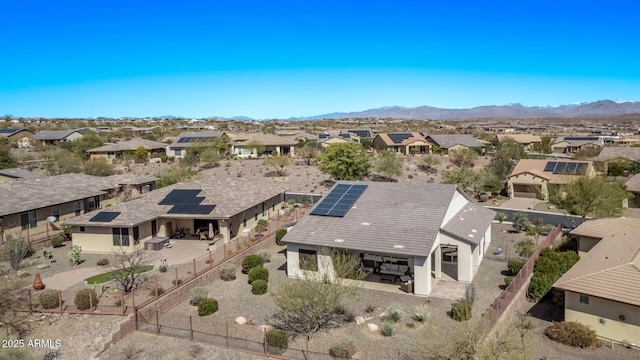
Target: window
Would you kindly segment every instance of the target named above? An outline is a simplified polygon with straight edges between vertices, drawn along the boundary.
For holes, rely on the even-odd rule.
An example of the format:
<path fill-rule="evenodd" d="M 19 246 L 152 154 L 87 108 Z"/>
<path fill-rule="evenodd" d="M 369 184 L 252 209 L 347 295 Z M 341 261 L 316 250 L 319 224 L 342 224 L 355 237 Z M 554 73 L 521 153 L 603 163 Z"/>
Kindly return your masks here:
<path fill-rule="evenodd" d="M 275 209 L 276 201 L 275 199 L 272 199 L 272 211 L 276 210 Z"/>
<path fill-rule="evenodd" d="M 86 232 L 86 228 L 83 226 L 82 225 L 79 229 L 80 232 Z"/>
<path fill-rule="evenodd" d="M 156 220 L 152 220 L 151 223 L 151 232 L 152 236 L 156 236 L 157 234 L 157 222 Z"/>
<path fill-rule="evenodd" d="M 257 221 L 258 219 L 258 206 L 255 207 L 254 216 L 254 220 Z"/>
<path fill-rule="evenodd" d="M 139 227 L 137 226 L 135 227 L 133 227 L 133 235 L 134 245 L 140 244 L 139 243 Z"/>
<path fill-rule="evenodd" d="M 584 304 L 588 305 L 589 303 L 589 297 L 588 295 L 580 294 L 579 302 L 582 304 Z"/>
<path fill-rule="evenodd" d="M 315 250 L 311 250 L 299 249 L 299 258 L 300 268 L 303 270 L 316 271 L 318 270 L 317 253 Z"/>
<path fill-rule="evenodd" d="M 140 189 L 141 194 L 148 193 L 150 190 L 150 185 L 148 184 L 144 185 L 142 185 Z"/>
<path fill-rule="evenodd" d="M 113 246 L 129 246 L 129 235 L 128 228 L 114 228 L 112 229 L 113 239 Z"/>
<path fill-rule="evenodd" d="M 107 152 L 107 159 L 112 160 L 116 158 L 116 153 L 114 152 Z"/>
<path fill-rule="evenodd" d="M 36 210 L 32 210 L 21 214 L 21 225 L 23 230 L 35 228 L 37 227 L 37 215 Z"/>
<path fill-rule="evenodd" d="M 75 216 L 77 216 L 81 215 L 81 205 L 80 201 L 76 201 L 74 204 L 75 214 Z"/>
<path fill-rule="evenodd" d="M 97 196 L 95 196 L 88 199 L 88 205 L 89 211 L 96 209 L 99 207 L 99 197 Z"/>
<path fill-rule="evenodd" d="M 267 213 L 266 202 L 262 202 L 262 210 L 263 216 L 267 216 Z"/>
<path fill-rule="evenodd" d="M 175 149 L 175 156 L 182 156 L 182 150 L 180 149 Z"/>
<path fill-rule="evenodd" d="M 52 207 L 52 216 L 55 216 L 57 222 L 58 220 L 59 222 L 59 205 L 58 207 L 57 205 Z"/>

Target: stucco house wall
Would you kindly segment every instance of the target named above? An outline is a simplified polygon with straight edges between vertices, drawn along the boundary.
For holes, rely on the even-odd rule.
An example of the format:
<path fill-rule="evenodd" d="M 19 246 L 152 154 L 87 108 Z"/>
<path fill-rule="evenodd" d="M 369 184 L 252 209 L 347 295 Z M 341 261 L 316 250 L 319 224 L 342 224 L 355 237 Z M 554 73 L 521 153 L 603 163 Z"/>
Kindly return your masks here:
<path fill-rule="evenodd" d="M 548 186 L 548 180 L 539 177 L 532 174 L 526 173 L 521 174 L 517 175 L 508 178 L 508 187 L 509 195 L 511 198 L 515 197 L 514 185 L 540 186 L 541 195 L 547 202 L 549 197 Z"/>

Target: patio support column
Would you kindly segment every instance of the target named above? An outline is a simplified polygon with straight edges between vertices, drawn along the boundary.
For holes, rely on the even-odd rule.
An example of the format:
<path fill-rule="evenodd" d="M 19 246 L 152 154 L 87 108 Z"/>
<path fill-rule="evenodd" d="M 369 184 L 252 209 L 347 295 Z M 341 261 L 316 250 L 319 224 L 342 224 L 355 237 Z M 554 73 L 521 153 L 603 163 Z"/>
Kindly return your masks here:
<path fill-rule="evenodd" d="M 414 294 L 417 295 L 428 296 L 431 291 L 432 287 L 432 282 L 431 265 L 432 257 L 430 256 L 426 257 L 422 256 L 414 256 Z"/>
<path fill-rule="evenodd" d="M 435 254 L 435 278 L 437 279 L 441 279 L 442 256 L 442 252 L 440 246 L 438 246 L 431 255 Z"/>

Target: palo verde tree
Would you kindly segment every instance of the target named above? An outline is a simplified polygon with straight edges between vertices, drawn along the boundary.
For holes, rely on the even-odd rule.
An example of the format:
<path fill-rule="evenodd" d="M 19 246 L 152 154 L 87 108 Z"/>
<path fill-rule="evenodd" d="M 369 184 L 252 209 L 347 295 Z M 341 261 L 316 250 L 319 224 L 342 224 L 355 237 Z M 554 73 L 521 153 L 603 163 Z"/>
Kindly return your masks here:
<path fill-rule="evenodd" d="M 351 143 L 335 144 L 330 146 L 317 156 L 319 161 L 318 168 L 321 171 L 332 176 L 336 180 L 362 180 L 370 175 L 371 167 L 370 155 L 358 144 L 353 142 Z"/>
<path fill-rule="evenodd" d="M 265 165 L 272 167 L 276 170 L 278 176 L 282 176 L 285 174 L 284 169 L 287 166 L 291 164 L 291 160 L 289 156 L 283 155 L 276 155 L 265 158 Z"/>
<path fill-rule="evenodd" d="M 390 178 L 401 176 L 403 171 L 402 165 L 402 160 L 398 157 L 396 153 L 388 150 L 380 152 L 375 161 L 375 169 L 387 177 Z"/>
<path fill-rule="evenodd" d="M 458 186 L 466 191 L 473 189 L 474 191 L 478 183 L 479 177 L 478 172 L 471 168 L 467 167 L 457 167 L 449 170 L 445 170 L 442 174 L 442 183 L 447 184 L 453 184 Z"/>
<path fill-rule="evenodd" d="M 0 143 L 0 169 L 4 169 L 16 167 L 17 166 L 17 162 L 10 152 L 9 146 L 2 143 Z"/>
<path fill-rule="evenodd" d="M 601 217 L 612 216 L 620 216 L 622 211 L 624 200 L 631 198 L 631 194 L 626 189 L 624 185 L 616 181 L 609 181 L 603 177 L 581 177 L 566 185 L 561 191 L 564 192 L 564 196 L 560 196 L 557 205 L 561 208 L 575 215 L 581 216 L 583 221 L 590 214 Z"/>

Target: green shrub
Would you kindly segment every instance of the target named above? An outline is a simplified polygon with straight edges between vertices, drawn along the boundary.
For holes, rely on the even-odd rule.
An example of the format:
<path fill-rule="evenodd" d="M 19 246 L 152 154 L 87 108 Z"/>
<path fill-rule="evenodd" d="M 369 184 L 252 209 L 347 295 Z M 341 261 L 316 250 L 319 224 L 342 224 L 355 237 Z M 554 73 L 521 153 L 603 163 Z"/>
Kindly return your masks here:
<path fill-rule="evenodd" d="M 166 270 L 168 270 L 166 266 L 163 265 L 159 267 L 159 272 L 164 273 L 168 271 Z"/>
<path fill-rule="evenodd" d="M 62 247 L 64 244 L 65 239 L 63 235 L 57 235 L 51 239 L 51 243 L 54 248 Z"/>
<path fill-rule="evenodd" d="M 506 286 L 509 286 L 512 281 L 513 281 L 514 277 L 515 276 L 507 276 L 504 278 L 504 282 Z"/>
<path fill-rule="evenodd" d="M 267 282 L 263 280 L 254 280 L 252 284 L 252 294 L 257 295 L 261 295 L 266 293 L 267 291 Z"/>
<path fill-rule="evenodd" d="M 257 267 L 251 269 L 248 274 L 248 281 L 250 285 L 252 283 L 256 280 L 263 280 L 268 283 L 269 273 L 269 272 L 266 268 L 262 267 Z"/>
<path fill-rule="evenodd" d="M 259 232 L 265 231 L 268 226 L 268 221 L 264 219 L 259 219 L 256 225 L 256 230 Z"/>
<path fill-rule="evenodd" d="M 203 300 L 207 298 L 209 290 L 203 287 L 197 287 L 190 290 L 190 304 L 196 306 Z"/>
<path fill-rule="evenodd" d="M 517 243 L 516 242 L 516 247 L 518 255 L 524 257 L 528 258 L 532 256 L 535 251 L 536 247 L 536 246 L 533 242 L 529 241 L 521 241 Z"/>
<path fill-rule="evenodd" d="M 94 290 L 90 289 L 80 289 L 76 294 L 75 298 L 74 303 L 78 310 L 85 310 L 89 309 L 93 304 L 94 308 L 98 303 L 98 299 Z"/>
<path fill-rule="evenodd" d="M 598 339 L 595 330 L 594 330 L 587 326 L 577 322 L 567 321 L 563 322 L 555 322 L 546 328 L 544 334 L 552 340 L 570 346 L 583 348 L 598 347 L 602 344 Z"/>
<path fill-rule="evenodd" d="M 287 229 L 279 229 L 276 233 L 276 244 L 280 246 L 284 246 L 286 244 L 283 242 L 283 238 L 287 233 Z"/>
<path fill-rule="evenodd" d="M 97 262 L 97 266 L 104 266 L 109 265 L 109 260 L 107 259 L 102 259 Z"/>
<path fill-rule="evenodd" d="M 266 339 L 268 347 L 269 354 L 280 354 L 287 350 L 288 346 L 288 335 L 283 331 L 275 329 L 271 329 L 266 334 Z"/>
<path fill-rule="evenodd" d="M 264 249 L 257 251 L 257 255 L 264 259 L 264 263 L 268 263 L 270 261 L 271 253 L 269 250 Z"/>
<path fill-rule="evenodd" d="M 396 325 L 394 322 L 390 321 L 386 321 L 381 324 L 380 328 L 382 335 L 389 337 L 394 335 L 396 331 Z"/>
<path fill-rule="evenodd" d="M 49 290 L 43 290 L 40 294 L 40 299 L 39 297 L 40 303 L 44 309 L 51 309 L 56 308 L 60 306 L 59 297 L 58 291 L 56 290 L 51 289 Z"/>
<path fill-rule="evenodd" d="M 236 267 L 234 264 L 230 263 L 226 263 L 221 266 L 220 274 L 220 278 L 225 281 L 229 281 L 237 279 L 236 278 Z"/>
<path fill-rule="evenodd" d="M 509 260 L 507 265 L 508 269 L 512 276 L 515 276 L 524 266 L 526 262 L 526 261 L 516 258 L 514 258 Z"/>
<path fill-rule="evenodd" d="M 243 273 L 247 274 L 251 269 L 256 267 L 260 267 L 264 264 L 264 260 L 260 256 L 256 255 L 248 255 L 243 259 L 242 264 L 242 269 Z"/>
<path fill-rule="evenodd" d="M 172 285 L 176 286 L 175 285 L 179 286 L 184 282 L 180 279 L 173 279 L 172 281 Z"/>
<path fill-rule="evenodd" d="M 81 247 L 77 245 L 73 245 L 73 246 L 70 251 L 67 252 L 67 254 L 69 261 L 71 265 L 72 266 L 80 264 L 80 256 L 82 251 Z"/>
<path fill-rule="evenodd" d="M 450 314 L 451 318 L 455 320 L 460 322 L 469 320 L 472 316 L 472 306 L 470 303 L 463 301 L 459 301 L 451 304 L 452 306 Z"/>
<path fill-rule="evenodd" d="M 541 253 L 534 266 L 534 272 L 528 290 L 528 296 L 535 300 L 539 300 L 549 292 L 555 282 L 579 260 L 578 254 L 570 251 L 564 252 L 548 249 L 544 249 Z"/>
<path fill-rule="evenodd" d="M 207 298 L 203 300 L 198 304 L 198 315 L 201 316 L 206 316 L 215 313 L 218 309 L 218 304 L 217 300 L 211 298 Z"/>
<path fill-rule="evenodd" d="M 405 314 L 402 310 L 397 307 L 393 306 L 390 306 L 386 311 L 386 317 L 387 319 L 397 323 L 401 321 L 405 316 Z"/>
<path fill-rule="evenodd" d="M 356 343 L 352 340 L 342 340 L 335 343 L 329 348 L 329 353 L 332 357 L 340 359 L 352 359 L 356 352 Z"/>
<path fill-rule="evenodd" d="M 164 288 L 160 287 L 157 287 L 157 295 L 159 296 L 165 293 Z M 156 295 L 156 291 L 155 289 L 151 289 L 149 292 L 149 296 L 155 297 Z"/>

